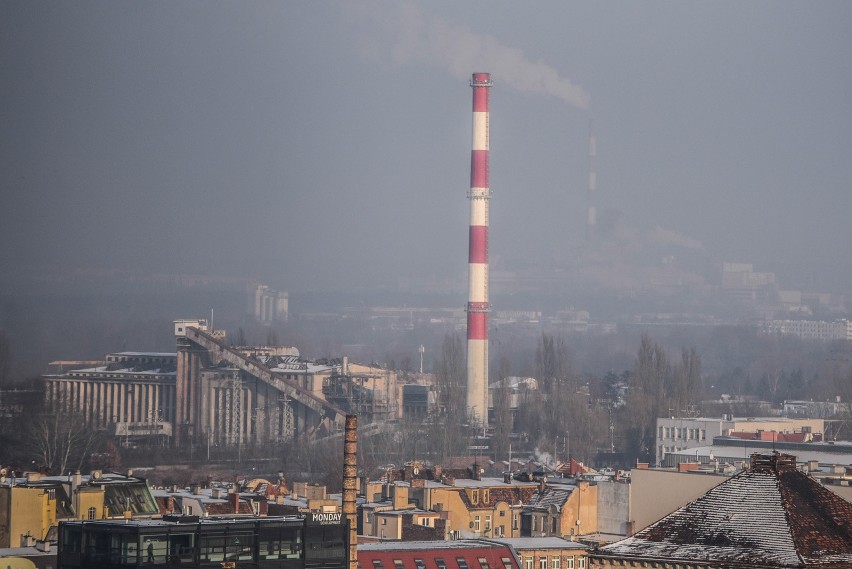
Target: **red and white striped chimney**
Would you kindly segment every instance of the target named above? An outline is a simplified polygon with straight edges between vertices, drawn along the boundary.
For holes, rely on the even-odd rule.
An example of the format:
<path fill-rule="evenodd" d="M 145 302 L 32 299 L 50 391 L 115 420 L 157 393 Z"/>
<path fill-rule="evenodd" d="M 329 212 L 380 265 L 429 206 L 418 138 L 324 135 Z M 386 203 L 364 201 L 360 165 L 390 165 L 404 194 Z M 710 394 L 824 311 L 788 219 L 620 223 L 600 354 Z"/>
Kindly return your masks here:
<path fill-rule="evenodd" d="M 486 426 L 488 406 L 487 396 L 488 374 L 488 315 L 489 309 L 488 288 L 488 206 L 490 197 L 489 176 L 489 89 L 492 85 L 489 73 L 474 73 L 470 84 L 473 90 L 473 115 L 470 198 L 471 208 L 469 238 L 469 298 L 467 306 L 467 380 L 466 405 L 475 422 Z"/>

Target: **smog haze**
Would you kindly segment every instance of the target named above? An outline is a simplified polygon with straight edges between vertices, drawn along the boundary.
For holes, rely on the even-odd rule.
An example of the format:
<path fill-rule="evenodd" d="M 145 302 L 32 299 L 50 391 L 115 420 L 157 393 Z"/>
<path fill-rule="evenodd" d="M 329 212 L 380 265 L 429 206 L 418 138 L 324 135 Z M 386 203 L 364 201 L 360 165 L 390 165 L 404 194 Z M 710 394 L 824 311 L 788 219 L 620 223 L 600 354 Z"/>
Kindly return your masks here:
<path fill-rule="evenodd" d="M 597 204 L 602 236 L 628 248 L 645 241 L 674 246 L 700 259 L 698 270 L 726 261 L 753 263 L 756 270 L 775 272 L 786 286 L 848 293 L 852 269 L 844 244 L 852 239 L 852 57 L 852 4 L 845 2 L 438 2 L 3 2 L 0 6 L 0 185 L 0 263 L 6 276 L 26 270 L 110 269 L 249 277 L 292 291 L 390 290 L 420 280 L 463 282 L 466 277 L 471 132 L 470 73 L 491 72 L 491 257 L 493 271 L 569 265 L 584 249 L 591 119 L 597 141 Z"/>

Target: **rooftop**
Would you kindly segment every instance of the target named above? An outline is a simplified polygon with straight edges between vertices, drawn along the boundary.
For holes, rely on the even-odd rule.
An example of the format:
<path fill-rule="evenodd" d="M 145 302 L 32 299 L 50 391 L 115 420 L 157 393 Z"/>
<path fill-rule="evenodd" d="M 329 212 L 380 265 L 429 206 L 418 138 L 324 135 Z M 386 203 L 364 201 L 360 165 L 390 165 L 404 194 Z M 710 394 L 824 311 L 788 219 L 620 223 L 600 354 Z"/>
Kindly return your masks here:
<path fill-rule="evenodd" d="M 750 469 L 728 479 L 702 496 L 629 538 L 601 548 L 600 556 L 633 559 L 711 563 L 735 566 L 812 567 L 852 567 L 852 505 L 823 487 L 818 482 L 796 469 L 796 457 L 773 452 L 769 455 L 752 455 Z"/>

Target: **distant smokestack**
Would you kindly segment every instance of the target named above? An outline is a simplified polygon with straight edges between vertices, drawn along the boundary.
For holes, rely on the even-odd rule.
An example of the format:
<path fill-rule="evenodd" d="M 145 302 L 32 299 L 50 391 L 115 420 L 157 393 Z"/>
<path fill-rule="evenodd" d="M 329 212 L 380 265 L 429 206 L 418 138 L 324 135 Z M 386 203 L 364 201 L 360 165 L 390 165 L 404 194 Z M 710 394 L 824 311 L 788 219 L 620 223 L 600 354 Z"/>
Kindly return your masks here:
<path fill-rule="evenodd" d="M 590 118 L 589 125 L 589 167 L 588 190 L 587 198 L 588 202 L 586 229 L 586 241 L 588 247 L 594 242 L 596 236 L 596 193 L 597 189 L 596 184 L 596 141 L 593 128 L 593 122 Z"/>
<path fill-rule="evenodd" d="M 488 177 L 489 167 L 489 89 L 492 85 L 489 73 L 474 73 L 470 84 L 473 90 L 473 115 L 470 198 L 471 211 L 469 237 L 469 298 L 467 306 L 467 379 L 466 406 L 476 421 L 487 424 L 488 338 L 488 314 L 489 310 L 488 289 L 488 209 L 490 190 Z"/>

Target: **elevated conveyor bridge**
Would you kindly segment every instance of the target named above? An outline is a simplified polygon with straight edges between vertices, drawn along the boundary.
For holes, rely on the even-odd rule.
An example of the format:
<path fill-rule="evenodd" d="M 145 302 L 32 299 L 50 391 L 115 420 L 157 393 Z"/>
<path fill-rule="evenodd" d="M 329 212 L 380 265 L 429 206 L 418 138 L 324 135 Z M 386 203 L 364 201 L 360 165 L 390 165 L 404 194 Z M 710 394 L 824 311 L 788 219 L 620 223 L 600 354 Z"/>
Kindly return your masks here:
<path fill-rule="evenodd" d="M 294 433 L 312 436 L 324 427 L 328 433 L 343 431 L 346 415 L 343 410 L 296 384 L 282 378 L 257 359 L 245 355 L 227 345 L 213 334 L 202 324 L 188 325 L 176 326 L 178 357 L 176 423 L 184 440 L 188 437 L 201 435 L 210 428 L 209 424 L 215 420 L 215 406 L 210 402 L 201 384 L 200 359 L 205 356 L 213 364 L 223 361 L 279 394 L 278 399 L 287 402 L 292 408 L 296 420 L 293 425 Z"/>

